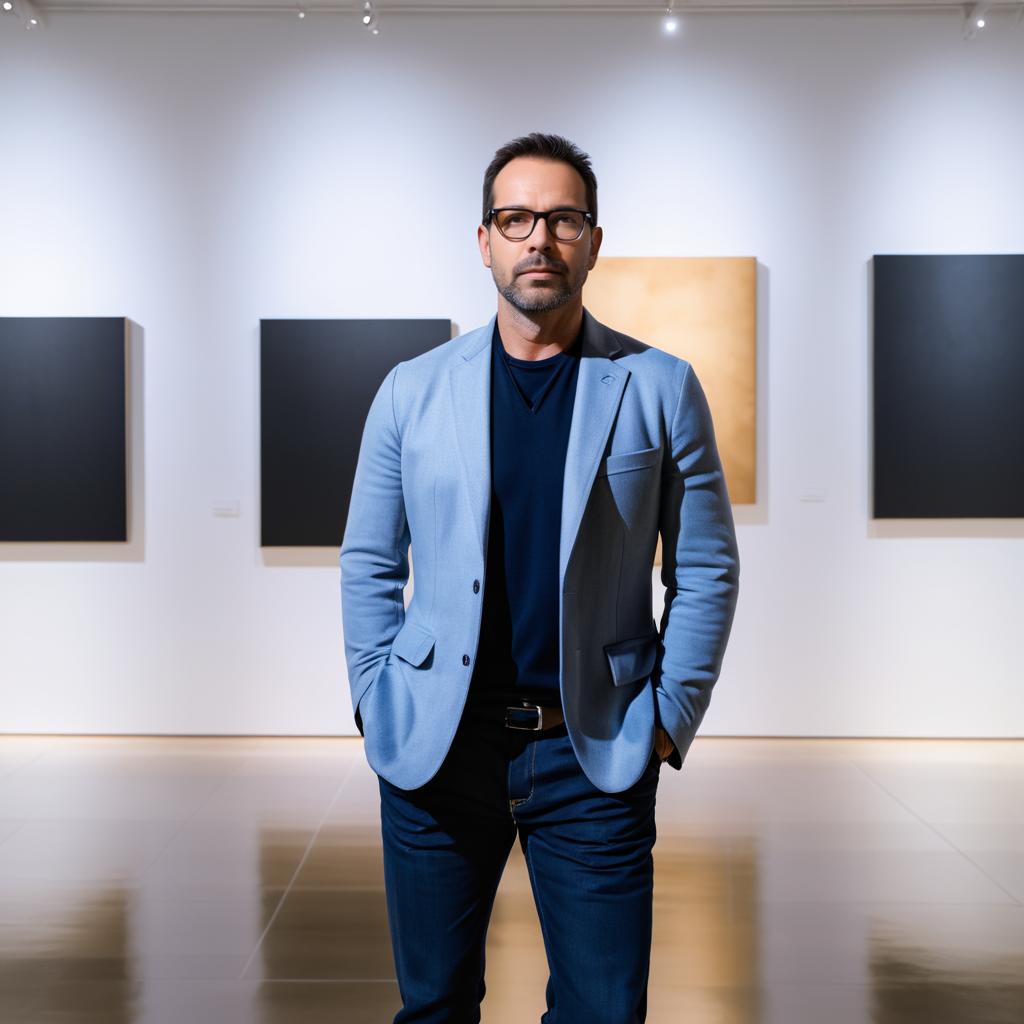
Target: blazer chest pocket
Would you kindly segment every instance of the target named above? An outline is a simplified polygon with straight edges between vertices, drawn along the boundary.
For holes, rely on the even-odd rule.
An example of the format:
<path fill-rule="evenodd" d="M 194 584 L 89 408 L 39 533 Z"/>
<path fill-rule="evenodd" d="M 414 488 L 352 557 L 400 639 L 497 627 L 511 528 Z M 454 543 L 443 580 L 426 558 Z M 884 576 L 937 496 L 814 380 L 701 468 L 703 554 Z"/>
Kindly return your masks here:
<path fill-rule="evenodd" d="M 645 523 L 651 526 L 656 522 L 660 477 L 659 468 L 663 449 L 661 445 L 653 448 L 618 453 L 607 456 L 601 467 L 600 477 L 613 506 L 613 513 L 627 530 L 632 531 L 641 528 Z"/>
<path fill-rule="evenodd" d="M 656 447 L 612 454 L 607 456 L 600 467 L 599 476 L 613 476 L 623 472 L 651 467 L 659 463 L 663 446 Z"/>
<path fill-rule="evenodd" d="M 646 636 L 624 640 L 605 646 L 604 650 L 610 667 L 613 684 L 619 686 L 642 681 L 647 681 L 653 672 L 658 652 L 660 636 L 657 632 Z"/>
<path fill-rule="evenodd" d="M 431 654 L 435 644 L 435 637 L 425 628 L 415 623 L 407 621 L 395 636 L 391 648 L 391 653 L 414 667 L 419 667 L 423 665 Z"/>

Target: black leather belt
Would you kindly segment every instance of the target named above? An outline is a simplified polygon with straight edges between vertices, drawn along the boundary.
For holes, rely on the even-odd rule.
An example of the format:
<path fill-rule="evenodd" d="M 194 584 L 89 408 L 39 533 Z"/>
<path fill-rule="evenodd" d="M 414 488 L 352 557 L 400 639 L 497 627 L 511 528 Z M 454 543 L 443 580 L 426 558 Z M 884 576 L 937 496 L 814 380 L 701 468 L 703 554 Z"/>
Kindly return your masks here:
<path fill-rule="evenodd" d="M 534 731 L 544 731 L 555 727 L 564 723 L 564 715 L 560 706 L 545 706 L 523 701 L 516 705 L 510 705 L 505 707 L 505 726 L 512 729 Z"/>

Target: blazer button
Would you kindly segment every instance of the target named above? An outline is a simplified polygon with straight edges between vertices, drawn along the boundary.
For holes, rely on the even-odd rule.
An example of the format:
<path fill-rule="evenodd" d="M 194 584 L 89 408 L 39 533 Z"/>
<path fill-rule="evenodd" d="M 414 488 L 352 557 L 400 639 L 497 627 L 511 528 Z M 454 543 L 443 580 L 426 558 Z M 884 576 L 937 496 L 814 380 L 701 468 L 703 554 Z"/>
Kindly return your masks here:
<path fill-rule="evenodd" d="M 466 654 L 464 654 L 462 660 L 463 664 L 467 666 L 468 666 L 470 662 L 470 657 Z"/>
<path fill-rule="evenodd" d="M 474 580 L 473 585 L 473 592 L 478 594 L 480 587 L 479 580 Z"/>

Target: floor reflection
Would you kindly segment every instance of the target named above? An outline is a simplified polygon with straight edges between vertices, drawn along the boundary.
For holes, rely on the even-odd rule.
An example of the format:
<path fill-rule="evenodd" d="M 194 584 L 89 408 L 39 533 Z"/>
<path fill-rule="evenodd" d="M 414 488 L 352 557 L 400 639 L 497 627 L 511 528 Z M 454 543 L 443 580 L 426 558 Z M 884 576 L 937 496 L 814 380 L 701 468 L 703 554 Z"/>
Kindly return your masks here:
<path fill-rule="evenodd" d="M 0 1021 L 6 1024 L 53 1022 L 300 1024 L 319 1021 L 386 1024 L 399 1008 L 383 892 L 377 784 L 357 740 L 170 740 L 2 737 L 0 741 Z M 659 792 L 654 929 L 648 1019 L 651 1023 L 980 1024 L 1024 1021 L 1024 769 L 1024 743 L 701 740 L 681 773 L 665 772 Z M 497 897 L 488 938 L 484 1024 L 520 1024 L 541 1019 L 548 970 L 525 863 L 516 844 Z"/>
<path fill-rule="evenodd" d="M 940 1024 L 960 1024 L 965 1021 L 980 1024 L 1020 1024 L 1024 1019 L 1024 951 L 1013 954 L 971 947 L 958 940 L 956 933 L 936 934 L 924 926 L 916 935 L 909 930 L 902 937 L 894 929 L 879 927 L 872 931 L 869 964 L 872 994 L 871 1019 L 876 1024 L 894 1024 L 898 1022 L 925 1020 Z"/>
<path fill-rule="evenodd" d="M 124 1024 L 137 1019 L 140 982 L 132 975 L 136 959 L 132 954 L 130 894 L 120 889 L 71 890 L 54 892 L 48 884 L 22 880 L 17 888 L 5 883 L 0 910 L 0 1020 L 61 1018 L 70 1020 L 87 1019 L 97 1015 L 114 1024 Z"/>

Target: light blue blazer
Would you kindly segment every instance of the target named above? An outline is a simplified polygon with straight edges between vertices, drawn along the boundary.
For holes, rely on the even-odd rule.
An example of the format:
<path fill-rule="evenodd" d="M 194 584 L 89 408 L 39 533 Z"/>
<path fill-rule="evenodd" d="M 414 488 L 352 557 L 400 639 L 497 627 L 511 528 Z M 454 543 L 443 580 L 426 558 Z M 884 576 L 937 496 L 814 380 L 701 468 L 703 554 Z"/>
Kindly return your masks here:
<path fill-rule="evenodd" d="M 732 513 L 705 395 L 690 363 L 604 326 L 584 308 L 581 358 L 565 464 L 560 533 L 560 689 L 568 735 L 583 771 L 600 790 L 617 793 L 636 783 L 651 757 L 656 723 L 665 728 L 678 748 L 671 761 L 678 770 L 697 731 L 719 673 L 737 601 L 739 562 Z M 465 704 L 478 650 L 484 596 L 490 493 L 490 349 L 496 316 L 486 324 L 392 368 L 377 391 L 365 422 L 340 556 L 342 616 L 352 702 L 370 768 L 400 789 L 418 789 L 435 775 L 452 743 Z M 658 627 L 652 615 L 652 567 L 659 531 L 662 537 L 665 610 Z M 410 543 L 415 586 L 407 610 L 403 598 L 410 570 Z"/>

